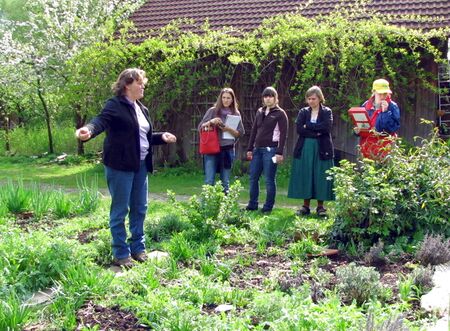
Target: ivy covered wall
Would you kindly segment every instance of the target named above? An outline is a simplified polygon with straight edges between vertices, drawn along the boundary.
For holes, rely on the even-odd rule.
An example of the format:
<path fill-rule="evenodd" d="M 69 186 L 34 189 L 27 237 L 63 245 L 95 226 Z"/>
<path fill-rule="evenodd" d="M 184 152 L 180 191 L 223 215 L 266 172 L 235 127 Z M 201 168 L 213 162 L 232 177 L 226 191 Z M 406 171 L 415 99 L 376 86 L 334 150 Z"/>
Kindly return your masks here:
<path fill-rule="evenodd" d="M 337 147 L 347 157 L 351 157 L 356 143 L 348 125 L 346 112 L 349 107 L 359 105 L 370 96 L 371 82 L 382 76 L 390 81 L 394 92 L 393 99 L 399 103 L 402 111 L 402 127 L 399 134 L 410 141 L 416 135 L 426 135 L 425 128 L 419 127 L 419 116 L 434 120 L 436 108 L 436 63 L 446 58 L 448 30 L 434 30 L 430 31 L 410 30 L 386 24 L 385 18 L 352 9 L 324 17 L 308 18 L 293 14 L 267 19 L 258 30 L 245 34 L 226 28 L 220 31 L 210 31 L 206 25 L 202 34 L 181 31 L 176 23 L 166 27 L 159 35 L 148 39 L 139 45 L 128 44 L 125 39 L 113 39 L 96 45 L 82 53 L 82 61 L 98 74 L 107 72 L 111 78 L 127 67 L 139 67 L 145 70 L 149 79 L 143 101 L 150 109 L 157 128 L 176 132 L 180 143 L 164 152 L 166 162 L 183 162 L 197 154 L 195 147 L 195 129 L 193 118 L 198 119 L 214 101 L 221 87 L 232 86 L 238 95 L 247 131 L 260 101 L 259 96 L 264 86 L 273 85 L 279 90 L 282 107 L 288 110 L 291 118 L 295 118 L 297 109 L 304 105 L 304 93 L 312 84 L 321 86 L 327 99 L 326 104 L 332 108 L 336 120 L 334 134 Z M 295 134 L 291 126 L 288 149 L 292 147 Z M 96 94 L 103 97 L 107 93 L 108 83 Z M 85 65 L 82 70 L 76 69 L 81 80 L 80 72 L 88 71 Z M 245 148 L 246 136 L 240 143 Z"/>

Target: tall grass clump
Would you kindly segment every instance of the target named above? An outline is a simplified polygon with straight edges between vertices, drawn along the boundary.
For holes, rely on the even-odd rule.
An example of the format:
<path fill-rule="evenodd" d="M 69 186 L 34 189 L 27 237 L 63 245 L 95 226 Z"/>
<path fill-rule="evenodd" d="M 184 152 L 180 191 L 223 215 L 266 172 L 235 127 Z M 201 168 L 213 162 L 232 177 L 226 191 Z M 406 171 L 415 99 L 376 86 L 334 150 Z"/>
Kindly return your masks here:
<path fill-rule="evenodd" d="M 25 188 L 22 180 L 18 180 L 15 182 L 9 178 L 4 190 L 4 200 L 6 207 L 10 213 L 16 214 L 28 210 L 30 203 L 30 191 Z"/>
<path fill-rule="evenodd" d="M 76 214 L 83 215 L 91 213 L 97 210 L 99 206 L 100 202 L 100 194 L 98 188 L 98 177 L 94 176 L 89 186 L 87 182 L 86 176 L 82 176 L 77 178 L 77 184 L 79 192 L 77 204 L 76 209 Z"/>
<path fill-rule="evenodd" d="M 3 299 L 0 298 L 0 330 L 16 331 L 22 330 L 24 325 L 28 320 L 31 312 L 31 308 L 22 303 L 21 300 L 14 291 L 10 291 L 9 295 Z"/>
<path fill-rule="evenodd" d="M 37 183 L 33 183 L 30 190 L 30 208 L 33 212 L 35 219 L 39 220 L 44 217 L 44 215 L 50 214 L 52 208 L 53 202 L 53 197 L 54 195 L 52 191 L 43 189 Z"/>
<path fill-rule="evenodd" d="M 64 218 L 68 217 L 72 215 L 74 211 L 74 203 L 70 197 L 62 192 L 62 190 L 58 190 L 54 195 L 53 202 L 53 215 L 58 219 Z"/>
<path fill-rule="evenodd" d="M 407 150 L 402 146 L 394 146 L 391 153 L 385 161 L 381 163 L 366 159 L 360 161 L 358 166 L 345 160 L 340 162 L 340 167 L 334 168 L 336 201 L 335 208 L 336 219 L 333 229 L 333 236 L 340 242 L 363 242 L 366 247 L 370 247 L 380 239 L 387 243 L 391 243 L 400 237 L 408 237 L 421 238 L 426 232 L 440 233 L 447 237 L 450 236 L 450 229 L 448 221 L 450 217 L 450 166 L 450 147 L 439 139 L 435 131 L 428 139 L 422 139 L 420 146 Z"/>

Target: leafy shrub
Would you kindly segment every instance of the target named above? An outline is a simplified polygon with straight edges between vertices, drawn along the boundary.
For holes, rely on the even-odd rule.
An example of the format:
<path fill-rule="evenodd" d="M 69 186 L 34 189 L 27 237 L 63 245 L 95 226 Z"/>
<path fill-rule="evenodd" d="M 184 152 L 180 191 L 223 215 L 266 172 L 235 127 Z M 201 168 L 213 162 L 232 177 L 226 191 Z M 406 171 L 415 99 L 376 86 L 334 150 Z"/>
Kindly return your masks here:
<path fill-rule="evenodd" d="M 288 248 L 287 253 L 287 255 L 291 258 L 297 258 L 304 259 L 306 258 L 308 254 L 317 254 L 321 252 L 322 251 L 322 247 L 316 244 L 314 240 L 312 238 L 308 237 L 297 242 L 291 243 Z"/>
<path fill-rule="evenodd" d="M 187 204 L 177 202 L 174 193 L 169 191 L 169 202 L 179 211 L 181 215 L 187 218 L 194 227 L 189 233 L 189 237 L 198 241 L 208 241 L 214 234 L 215 230 L 220 229 L 224 229 L 228 226 L 226 225 L 244 223 L 244 214 L 240 211 L 239 200 L 239 194 L 242 189 L 240 182 L 236 181 L 230 187 L 228 194 L 223 193 L 223 188 L 220 182 L 213 186 L 203 185 L 202 190 L 199 196 L 195 195 L 191 198 Z"/>
<path fill-rule="evenodd" d="M 2 233 L 0 244 L 0 270 L 3 271 L 5 283 L 20 296 L 24 295 L 30 292 L 47 287 L 60 277 L 70 265 L 72 261 L 77 259 L 73 246 L 64 239 L 54 238 L 49 239 L 44 233 L 40 232 L 30 233 L 22 233 L 17 230 Z"/>
<path fill-rule="evenodd" d="M 425 266 L 430 265 L 437 265 L 445 263 L 450 261 L 450 239 L 446 239 L 441 235 L 429 235 L 427 234 L 421 244 L 416 254 L 416 257 L 418 261 Z"/>
<path fill-rule="evenodd" d="M 96 240 L 94 240 L 90 243 L 93 247 L 93 258 L 95 263 L 102 266 L 109 265 L 113 258 L 112 253 L 110 229 L 100 229 L 96 234 Z"/>
<path fill-rule="evenodd" d="M 371 299 L 375 299 L 381 294 L 382 286 L 380 282 L 380 274 L 372 267 L 357 266 L 355 263 L 351 263 L 346 266 L 338 267 L 336 271 L 337 281 L 337 288 L 344 301 L 349 303 L 355 300 L 358 306 Z"/>
<path fill-rule="evenodd" d="M 420 146 L 407 151 L 403 146 L 394 146 L 388 160 L 383 163 L 378 163 L 365 159 L 360 162 L 358 167 L 345 160 L 341 161 L 340 166 L 332 170 L 335 180 L 335 189 L 336 201 L 335 208 L 336 220 L 332 230 L 335 240 L 343 242 L 363 242 L 367 247 L 381 239 L 386 243 L 390 242 L 401 236 L 410 237 L 415 233 L 428 231 L 450 235 L 450 229 L 448 222 L 450 215 L 450 163 L 449 157 L 450 147 L 438 139 L 435 132 L 428 140 L 423 140 Z"/>
<path fill-rule="evenodd" d="M 388 261 L 387 257 L 386 257 L 383 248 L 384 250 L 384 244 L 380 239 L 379 242 L 371 247 L 369 251 L 365 254 L 364 259 L 364 260 L 368 265 L 373 266 L 380 266 L 385 265 Z"/>

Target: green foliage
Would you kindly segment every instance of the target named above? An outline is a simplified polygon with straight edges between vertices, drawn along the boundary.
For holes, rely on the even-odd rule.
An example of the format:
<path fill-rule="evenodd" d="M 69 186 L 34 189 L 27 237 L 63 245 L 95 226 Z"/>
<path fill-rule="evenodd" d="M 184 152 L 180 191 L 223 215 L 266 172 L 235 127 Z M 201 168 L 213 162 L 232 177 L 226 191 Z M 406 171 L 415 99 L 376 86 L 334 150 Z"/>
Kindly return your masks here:
<path fill-rule="evenodd" d="M 98 267 L 91 265 L 87 265 L 80 263 L 76 263 L 69 267 L 57 282 L 58 289 L 57 296 L 51 305 L 50 310 L 53 318 L 57 317 L 57 323 L 61 324 L 62 328 L 67 329 L 72 329 L 76 327 L 76 313 L 80 307 L 84 304 L 87 298 L 104 294 L 109 287 L 114 277 L 113 273 L 102 270 Z"/>
<path fill-rule="evenodd" d="M 0 265 L 5 283 L 21 297 L 30 292 L 48 287 L 55 280 L 59 279 L 70 265 L 71 261 L 76 258 L 73 248 L 65 239 L 49 238 L 43 233 L 37 232 L 30 234 L 14 230 L 8 232 L 4 231 L 1 235 L 0 246 Z"/>
<path fill-rule="evenodd" d="M 337 281 L 337 288 L 344 301 L 351 303 L 354 299 L 357 305 L 361 305 L 371 299 L 376 299 L 382 292 L 382 286 L 380 282 L 380 274 L 372 267 L 357 266 L 355 263 L 351 263 L 346 266 L 338 267 L 336 271 Z"/>
<path fill-rule="evenodd" d="M 105 266 L 110 264 L 113 258 L 111 244 L 111 235 L 109 229 L 100 229 L 96 234 L 95 240 L 92 241 L 91 244 L 93 248 L 92 253 L 94 262 L 99 265 Z"/>
<path fill-rule="evenodd" d="M 99 206 L 100 200 L 98 188 L 98 179 L 95 175 L 90 184 L 90 186 L 87 182 L 86 175 L 78 178 L 78 187 L 79 193 L 78 198 L 79 198 L 76 208 L 76 214 L 81 215 L 91 213 L 96 211 Z"/>
<path fill-rule="evenodd" d="M 23 181 L 20 180 L 15 183 L 11 180 L 8 180 L 7 184 L 3 190 L 2 188 L 3 194 L 2 194 L 6 207 L 10 213 L 18 213 L 26 211 L 28 209 L 30 201 L 30 192 L 23 187 Z"/>
<path fill-rule="evenodd" d="M 12 291 L 3 301 L 0 297 L 0 330 L 17 331 L 22 330 L 22 328 L 29 318 L 31 312 L 31 308 L 22 303 L 19 297 Z"/>
<path fill-rule="evenodd" d="M 223 193 L 223 188 L 220 182 L 213 186 L 204 185 L 199 196 L 195 195 L 191 197 L 187 205 L 176 201 L 174 192 L 168 192 L 169 200 L 182 216 L 186 217 L 194 227 L 189 233 L 189 237 L 197 241 L 208 240 L 213 237 L 216 230 L 225 229 L 232 224 L 241 224 L 245 219 L 240 209 L 238 197 L 242 187 L 239 181 L 235 181 L 230 187 L 228 194 Z"/>
<path fill-rule="evenodd" d="M 164 215 L 159 219 L 154 222 L 147 222 L 145 226 L 145 233 L 151 240 L 159 242 L 170 238 L 174 234 L 182 232 L 190 228 L 190 224 L 182 220 L 180 215 L 172 213 Z"/>
<path fill-rule="evenodd" d="M 53 202 L 54 200 L 54 204 L 53 215 L 58 219 L 65 218 L 71 216 L 74 211 L 74 204 L 72 200 L 67 195 L 62 192 L 62 190 L 58 190 L 60 191 L 55 192 Z"/>
<path fill-rule="evenodd" d="M 448 146 L 437 138 L 436 133 L 427 140 L 423 140 L 420 146 L 407 151 L 401 146 L 394 147 L 389 159 L 382 164 L 366 159 L 362 160 L 357 166 L 345 160 L 341 162 L 340 166 L 332 171 L 335 177 L 335 192 L 336 198 L 335 211 L 336 219 L 333 230 L 334 237 L 342 242 L 352 242 L 364 243 L 367 248 L 380 239 L 391 244 L 396 238 L 403 237 L 407 238 L 419 233 L 430 231 L 450 236 L 449 228 L 450 211 L 448 207 L 450 203 L 450 163 L 448 157 L 450 150 Z"/>

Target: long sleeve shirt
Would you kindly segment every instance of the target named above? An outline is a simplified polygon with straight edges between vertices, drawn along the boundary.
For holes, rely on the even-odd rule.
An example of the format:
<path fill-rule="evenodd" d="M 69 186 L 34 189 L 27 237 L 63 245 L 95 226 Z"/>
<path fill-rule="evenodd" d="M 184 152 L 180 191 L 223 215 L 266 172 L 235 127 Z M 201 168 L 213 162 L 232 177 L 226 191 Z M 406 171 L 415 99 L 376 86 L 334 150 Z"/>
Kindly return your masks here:
<path fill-rule="evenodd" d="M 253 123 L 248 146 L 248 151 L 252 151 L 256 147 L 276 147 L 276 154 L 283 155 L 288 129 L 288 118 L 285 111 L 276 105 L 275 107 L 269 109 L 269 111 L 266 116 L 266 107 L 259 108 Z"/>

